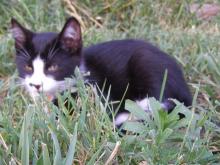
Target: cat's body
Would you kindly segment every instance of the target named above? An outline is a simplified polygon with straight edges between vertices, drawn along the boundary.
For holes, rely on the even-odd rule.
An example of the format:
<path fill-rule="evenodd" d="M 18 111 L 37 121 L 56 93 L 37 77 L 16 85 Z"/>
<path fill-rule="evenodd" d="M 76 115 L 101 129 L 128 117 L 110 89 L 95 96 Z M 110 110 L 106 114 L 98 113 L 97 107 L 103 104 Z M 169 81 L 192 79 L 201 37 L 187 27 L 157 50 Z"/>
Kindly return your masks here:
<path fill-rule="evenodd" d="M 106 88 L 107 90 L 111 84 L 111 97 L 115 100 L 120 100 L 122 97 L 128 85 L 128 87 L 125 98 L 128 98 L 134 100 L 141 100 L 147 97 L 154 97 L 159 100 L 160 92 L 166 68 L 168 72 L 168 77 L 166 83 L 166 85 L 163 97 L 163 101 L 169 98 L 174 98 L 182 102 L 188 107 L 191 103 L 191 98 L 181 70 L 177 64 L 174 59 L 150 44 L 144 41 L 138 40 L 129 40 L 119 40 L 107 42 L 95 45 L 85 49 L 83 52 L 83 59 L 86 67 L 88 71 L 90 71 L 91 76 L 87 78 L 92 82 L 96 82 L 101 87 L 106 78 Z"/>
<path fill-rule="evenodd" d="M 61 33 L 34 33 L 22 27 L 16 20 L 12 19 L 12 31 L 15 39 L 16 55 L 16 61 L 19 74 L 28 90 L 33 97 L 37 96 L 39 92 L 43 91 L 47 94 L 54 95 L 58 91 L 64 91 L 66 88 L 64 79 L 72 76 L 74 72 L 75 67 L 79 67 L 84 71 L 89 71 L 91 75 L 84 77 L 87 81 L 93 84 L 97 84 L 101 89 L 104 83 L 107 91 L 111 85 L 111 100 L 121 100 L 128 86 L 127 91 L 125 95 L 125 99 L 138 100 L 141 106 L 146 107 L 147 102 L 140 102 L 148 97 L 154 97 L 159 99 L 160 93 L 165 71 L 167 68 L 168 75 L 162 102 L 165 109 L 169 110 L 173 108 L 173 103 L 167 99 L 173 98 L 182 102 L 187 106 L 191 105 L 191 95 L 186 84 L 181 70 L 174 59 L 165 53 L 145 41 L 137 40 L 120 40 L 107 42 L 95 45 L 87 48 L 83 48 L 82 44 L 80 26 L 76 19 L 70 18 L 66 23 Z M 72 80 L 72 86 L 76 82 Z"/>

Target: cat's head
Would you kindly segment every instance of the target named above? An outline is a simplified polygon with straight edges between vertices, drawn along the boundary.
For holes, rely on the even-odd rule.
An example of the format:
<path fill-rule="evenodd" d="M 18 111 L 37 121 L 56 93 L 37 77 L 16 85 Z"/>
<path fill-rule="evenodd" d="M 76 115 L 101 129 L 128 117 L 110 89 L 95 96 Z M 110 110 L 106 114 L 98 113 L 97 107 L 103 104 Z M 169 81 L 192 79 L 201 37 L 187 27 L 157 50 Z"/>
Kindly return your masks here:
<path fill-rule="evenodd" d="M 65 78 L 72 77 L 75 67 L 80 65 L 82 44 L 80 24 L 75 18 L 71 17 L 66 22 L 63 28 L 60 33 L 45 32 L 41 33 L 33 32 L 29 30 L 24 27 L 14 19 L 11 20 L 11 27 L 12 35 L 15 41 L 16 59 L 16 63 L 19 75 L 23 84 L 29 93 L 33 96 L 38 96 L 40 92 L 44 91 L 43 92 L 50 95 L 54 95 L 58 91 L 66 89 Z"/>

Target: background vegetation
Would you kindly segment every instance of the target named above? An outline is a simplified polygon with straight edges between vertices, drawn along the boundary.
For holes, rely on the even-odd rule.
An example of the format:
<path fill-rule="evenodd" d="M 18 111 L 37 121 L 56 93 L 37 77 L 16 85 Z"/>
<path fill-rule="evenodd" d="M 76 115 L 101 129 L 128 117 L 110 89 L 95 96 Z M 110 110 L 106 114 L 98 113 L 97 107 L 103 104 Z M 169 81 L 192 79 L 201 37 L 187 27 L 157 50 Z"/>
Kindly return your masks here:
<path fill-rule="evenodd" d="M 96 0 L 92 1 L 86 0 L 75 1 L 65 0 L 1 0 L 0 5 L 0 128 L 0 164 L 81 164 L 187 164 L 220 164 L 220 130 L 219 126 L 220 120 L 220 15 L 213 16 L 218 12 L 219 1 L 211 0 L 194 1 L 190 0 L 168 0 L 164 1 L 158 0 L 129 0 L 125 1 L 109 0 Z M 107 108 L 112 109 L 107 96 L 102 104 L 99 97 L 90 88 L 84 86 L 80 74 L 76 71 L 78 82 L 77 88 L 79 93 L 79 98 L 73 100 L 67 92 L 59 98 L 59 109 L 42 97 L 41 103 L 35 103 L 22 90 L 16 82 L 17 73 L 15 69 L 13 40 L 9 31 L 11 17 L 16 18 L 27 27 L 35 31 L 59 31 L 62 27 L 65 20 L 70 15 L 75 16 L 80 20 L 83 31 L 84 46 L 113 39 L 132 38 L 139 38 L 148 40 L 176 58 L 183 68 L 185 75 L 194 97 L 193 106 L 189 109 L 179 104 L 170 115 L 163 112 L 158 102 L 151 97 L 150 101 L 153 111 L 152 118 L 142 113 L 138 106 L 133 102 L 128 100 L 125 107 L 135 116 L 143 118 L 143 123 L 133 122 L 126 122 L 122 127 L 128 132 L 122 136 L 121 131 L 116 129 L 105 112 Z M 68 115 L 68 109 L 63 106 L 65 98 L 69 98 L 74 110 L 73 115 Z M 194 14 L 191 9 L 197 5 L 200 9 L 209 3 L 214 6 L 205 13 L 198 9 Z M 180 110 L 187 117 L 179 121 L 177 115 Z M 50 115 L 45 115 L 43 110 L 46 105 L 51 111 Z M 214 14 L 209 11 L 213 11 L 213 7 L 217 7 Z M 58 114 L 58 120 L 55 119 Z"/>

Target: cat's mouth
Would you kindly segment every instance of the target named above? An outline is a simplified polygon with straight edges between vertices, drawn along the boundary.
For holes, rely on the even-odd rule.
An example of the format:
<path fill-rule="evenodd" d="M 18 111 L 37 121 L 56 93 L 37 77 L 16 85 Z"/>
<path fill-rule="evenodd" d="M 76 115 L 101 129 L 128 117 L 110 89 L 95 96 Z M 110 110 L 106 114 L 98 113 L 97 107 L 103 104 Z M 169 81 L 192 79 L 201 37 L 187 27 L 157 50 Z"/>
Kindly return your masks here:
<path fill-rule="evenodd" d="M 50 101 L 54 100 L 57 94 L 61 92 L 59 90 L 55 90 L 55 89 L 51 91 L 43 91 L 43 89 L 41 90 L 34 90 L 30 91 L 30 89 L 28 89 L 29 93 L 29 94 L 34 100 L 38 100 L 40 98 L 44 98 L 48 100 L 49 101 Z"/>
<path fill-rule="evenodd" d="M 55 83 L 53 83 L 53 85 L 48 86 L 42 83 L 40 87 L 35 85 L 36 86 L 30 85 L 30 83 L 25 85 L 30 95 L 34 98 L 36 98 L 42 96 L 47 96 L 45 97 L 49 100 L 53 100 L 57 95 L 58 94 L 67 91 L 73 93 L 75 93 L 77 90 L 75 80 L 71 78 L 60 81 L 55 81 Z"/>

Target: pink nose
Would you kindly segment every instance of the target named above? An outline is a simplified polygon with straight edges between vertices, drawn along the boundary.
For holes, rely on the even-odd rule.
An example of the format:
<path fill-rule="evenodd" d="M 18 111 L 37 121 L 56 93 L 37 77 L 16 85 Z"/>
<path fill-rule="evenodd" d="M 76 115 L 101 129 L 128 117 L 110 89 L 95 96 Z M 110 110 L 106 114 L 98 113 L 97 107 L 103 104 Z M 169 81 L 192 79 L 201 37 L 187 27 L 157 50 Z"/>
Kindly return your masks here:
<path fill-rule="evenodd" d="M 29 85 L 35 87 L 38 91 L 40 89 L 41 85 L 29 83 L 31 84 Z"/>

